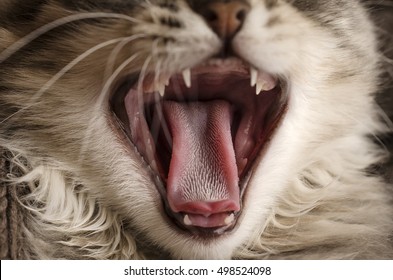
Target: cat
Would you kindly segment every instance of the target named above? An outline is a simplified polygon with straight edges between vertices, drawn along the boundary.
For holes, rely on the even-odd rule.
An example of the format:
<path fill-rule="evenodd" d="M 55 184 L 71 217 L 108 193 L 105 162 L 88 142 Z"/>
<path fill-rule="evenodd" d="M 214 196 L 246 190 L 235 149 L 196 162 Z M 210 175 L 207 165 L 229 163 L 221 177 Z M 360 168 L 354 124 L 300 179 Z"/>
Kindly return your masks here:
<path fill-rule="evenodd" d="M 3 0 L 0 4 L 0 144 L 5 159 L 3 185 L 17 191 L 17 199 L 23 214 L 19 232 L 20 238 L 19 258 L 38 259 L 382 259 L 393 258 L 391 239 L 393 225 L 390 186 L 373 170 L 388 157 L 388 151 L 378 143 L 378 136 L 389 131 L 386 118 L 375 102 L 376 93 L 380 90 L 383 67 L 378 42 L 378 30 L 372 21 L 367 3 L 355 0 L 227 0 L 67 0 Z"/>

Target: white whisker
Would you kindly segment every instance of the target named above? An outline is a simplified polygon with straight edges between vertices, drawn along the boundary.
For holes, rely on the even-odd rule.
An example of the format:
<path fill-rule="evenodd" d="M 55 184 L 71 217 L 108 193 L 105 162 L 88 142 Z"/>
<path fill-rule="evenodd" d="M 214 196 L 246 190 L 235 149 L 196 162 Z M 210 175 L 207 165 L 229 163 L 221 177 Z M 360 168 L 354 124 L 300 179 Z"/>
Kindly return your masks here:
<path fill-rule="evenodd" d="M 22 48 L 37 38 L 52 30 L 65 24 L 81 20 L 89 19 L 102 18 L 110 18 L 121 19 L 129 21 L 133 23 L 139 22 L 139 20 L 129 16 L 123 14 L 113 13 L 98 12 L 96 13 L 81 13 L 64 17 L 44 25 L 35 30 L 26 36 L 20 39 L 14 43 L 6 49 L 0 54 L 0 64 L 6 60 Z"/>
<path fill-rule="evenodd" d="M 101 107 L 102 104 L 105 99 L 110 88 L 113 82 L 118 76 L 134 59 L 140 55 L 140 52 L 138 52 L 130 57 L 126 60 L 118 67 L 107 81 L 104 86 L 98 99 L 97 105 Z"/>
<path fill-rule="evenodd" d="M 115 61 L 117 57 L 120 52 L 125 46 L 126 45 L 136 39 L 143 38 L 147 36 L 142 34 L 141 34 L 137 34 L 129 37 L 127 37 L 123 40 L 114 48 L 109 56 L 106 67 L 105 73 L 104 77 L 109 77 L 113 71 L 114 65 L 115 65 Z"/>
<path fill-rule="evenodd" d="M 103 48 L 116 43 L 126 41 L 127 43 L 144 36 L 139 34 L 128 37 L 122 37 L 106 41 L 95 46 L 86 51 L 77 57 L 69 63 L 58 72 L 47 82 L 30 98 L 29 105 L 19 110 L 0 122 L 2 124 L 14 117 L 25 110 L 31 108 L 38 99 L 66 73 L 74 67 L 83 60 L 95 52 Z"/>
<path fill-rule="evenodd" d="M 125 68 L 141 54 L 138 52 L 133 55 L 123 62 L 114 72 L 111 76 L 106 82 L 102 89 L 97 101 L 92 111 L 92 117 L 87 127 L 86 132 L 84 136 L 84 140 L 81 146 L 79 160 L 82 160 L 90 139 L 91 134 L 95 130 L 93 125 L 101 114 L 96 114 L 102 109 L 102 105 L 109 92 L 111 86 L 114 81 Z"/>

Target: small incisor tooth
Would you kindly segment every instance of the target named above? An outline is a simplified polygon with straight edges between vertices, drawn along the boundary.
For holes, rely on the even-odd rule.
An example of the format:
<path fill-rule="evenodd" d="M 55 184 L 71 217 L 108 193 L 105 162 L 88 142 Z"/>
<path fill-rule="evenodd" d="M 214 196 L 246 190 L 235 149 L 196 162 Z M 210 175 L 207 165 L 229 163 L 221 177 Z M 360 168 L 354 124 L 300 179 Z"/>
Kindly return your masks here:
<path fill-rule="evenodd" d="M 191 220 L 190 220 L 188 215 L 186 214 L 184 217 L 183 223 L 188 226 L 191 226 L 192 224 Z"/>
<path fill-rule="evenodd" d="M 160 84 L 158 90 L 159 94 L 160 92 L 161 97 L 164 97 L 165 93 L 165 84 Z"/>
<path fill-rule="evenodd" d="M 188 69 L 185 69 L 182 73 L 183 78 L 186 86 L 189 88 L 191 88 L 191 71 L 188 67 Z"/>
<path fill-rule="evenodd" d="M 166 81 L 166 77 L 160 76 L 160 78 L 154 81 L 154 91 L 159 93 L 162 98 L 165 94 Z"/>
<path fill-rule="evenodd" d="M 232 214 L 226 217 L 224 221 L 226 225 L 228 225 L 232 223 L 235 219 L 235 217 L 233 213 Z"/>

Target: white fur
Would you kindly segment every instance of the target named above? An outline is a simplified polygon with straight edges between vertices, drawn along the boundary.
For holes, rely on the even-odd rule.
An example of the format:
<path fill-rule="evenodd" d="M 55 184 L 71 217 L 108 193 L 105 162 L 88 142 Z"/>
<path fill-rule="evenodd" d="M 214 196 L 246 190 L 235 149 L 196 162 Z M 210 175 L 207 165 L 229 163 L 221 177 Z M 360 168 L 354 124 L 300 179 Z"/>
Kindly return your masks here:
<path fill-rule="evenodd" d="M 246 60 L 256 66 L 286 79 L 289 102 L 288 109 L 272 140 L 261 156 L 250 180 L 244 202 L 244 208 L 235 231 L 215 239 L 201 240 L 173 229 L 163 216 L 161 202 L 149 172 L 136 153 L 124 144 L 111 128 L 100 104 L 75 111 L 73 122 L 62 115 L 69 128 L 69 136 L 75 134 L 81 143 L 89 143 L 85 147 L 75 146 L 74 150 L 53 152 L 60 159 L 43 159 L 31 153 L 29 143 L 16 139 L 11 143 L 0 142 L 2 146 L 17 153 L 13 163 L 25 169 L 25 176 L 11 179 L 15 185 L 26 181 L 32 193 L 21 199 L 29 213 L 24 231 L 30 248 L 24 250 L 31 258 L 56 258 L 59 250 L 67 257 L 102 259 L 155 257 L 168 255 L 173 258 L 187 259 L 268 258 L 338 259 L 345 258 L 388 258 L 391 254 L 388 238 L 393 228 L 391 216 L 392 208 L 385 184 L 378 178 L 367 175 L 364 170 L 369 166 L 382 160 L 384 155 L 367 137 L 383 131 L 373 99 L 378 83 L 378 55 L 374 31 L 362 8 L 354 1 L 349 1 L 363 25 L 361 34 L 353 30 L 351 40 L 357 51 L 366 53 L 357 61 L 349 49 L 338 49 L 341 40 L 287 3 L 269 12 L 262 1 L 255 0 L 243 28 L 234 40 L 234 49 Z M 214 53 L 219 47 L 219 41 L 203 20 L 184 5 L 179 15 L 187 29 L 177 34 L 180 43 L 176 46 L 167 46 L 163 68 L 174 73 L 197 64 Z M 133 31 L 145 34 L 158 32 L 168 34 L 174 31 L 162 29 L 156 24 L 137 26 Z M 352 76 L 332 79 L 338 69 L 357 72 Z M 269 28 L 264 25 L 272 15 L 279 17 L 282 23 Z M 72 89 L 59 86 L 56 90 L 59 96 L 68 94 Z M 92 85 L 89 91 L 100 92 L 100 87 Z M 153 7 L 152 14 L 163 12 L 159 8 Z M 28 159 L 28 164 L 20 160 L 20 155 Z M 70 161 L 78 156 L 82 156 L 79 161 Z M 98 166 L 85 165 L 86 161 Z"/>

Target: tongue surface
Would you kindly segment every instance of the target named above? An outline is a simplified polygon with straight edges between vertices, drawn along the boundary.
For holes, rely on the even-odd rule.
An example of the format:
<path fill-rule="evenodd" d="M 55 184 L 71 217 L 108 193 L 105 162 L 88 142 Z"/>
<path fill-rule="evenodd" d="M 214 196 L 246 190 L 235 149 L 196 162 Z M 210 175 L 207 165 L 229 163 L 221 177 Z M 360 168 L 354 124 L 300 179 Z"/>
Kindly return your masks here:
<path fill-rule="evenodd" d="M 231 134 L 231 123 L 232 115 L 230 103 L 217 99 L 216 101 L 183 103 L 171 101 L 163 101 L 164 113 L 173 139 L 172 153 L 167 184 L 167 193 L 169 204 L 173 212 L 180 212 L 188 214 L 188 218 L 196 225 L 208 227 L 221 226 L 223 222 L 218 217 L 221 213 L 229 213 L 240 210 L 239 200 L 238 173 L 234 149 Z M 227 215 L 222 215 L 224 220 Z"/>

